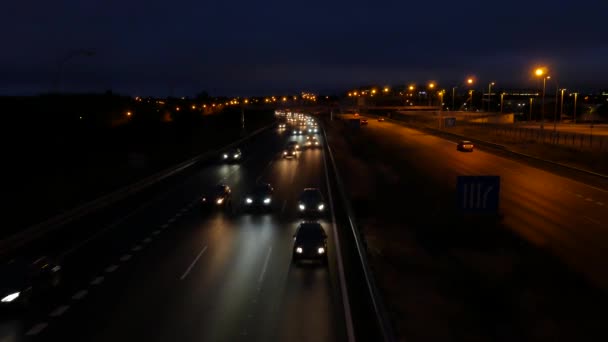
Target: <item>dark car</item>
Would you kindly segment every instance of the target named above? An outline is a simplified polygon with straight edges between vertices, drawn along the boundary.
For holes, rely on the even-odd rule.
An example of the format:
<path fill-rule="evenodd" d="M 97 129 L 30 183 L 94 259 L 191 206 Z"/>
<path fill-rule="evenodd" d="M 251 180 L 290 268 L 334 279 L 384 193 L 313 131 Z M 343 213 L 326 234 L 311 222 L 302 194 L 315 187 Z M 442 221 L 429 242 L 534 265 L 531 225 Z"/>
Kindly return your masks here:
<path fill-rule="evenodd" d="M 242 158 L 242 153 L 240 149 L 238 148 L 234 148 L 226 151 L 222 154 L 222 160 L 226 162 L 239 162 Z"/>
<path fill-rule="evenodd" d="M 287 149 L 292 148 L 296 149 L 294 150 L 299 150 L 300 148 L 300 144 L 298 142 L 294 141 L 289 141 L 286 145 L 286 147 Z"/>
<path fill-rule="evenodd" d="M 308 148 L 316 148 L 321 147 L 319 140 L 314 136 L 307 136 L 304 146 Z"/>
<path fill-rule="evenodd" d="M 274 190 L 271 185 L 266 183 L 267 184 L 260 184 L 255 187 L 252 192 L 245 196 L 244 204 L 246 209 L 259 209 L 270 210 L 272 207 L 273 194 Z"/>
<path fill-rule="evenodd" d="M 470 141 L 466 141 L 466 140 L 464 141 L 460 141 L 457 146 L 457 150 L 459 151 L 468 152 L 473 152 L 474 148 L 474 144 Z"/>
<path fill-rule="evenodd" d="M 318 215 L 324 213 L 326 209 L 324 200 L 322 195 L 318 188 L 305 188 L 299 197 L 298 202 L 298 211 L 302 214 L 307 214 Z"/>
<path fill-rule="evenodd" d="M 217 208 L 225 208 L 229 207 L 232 203 L 232 196 L 230 187 L 224 184 L 220 184 L 213 187 L 206 192 L 201 198 L 201 209 L 206 210 Z"/>
<path fill-rule="evenodd" d="M 31 305 L 47 296 L 50 292 L 59 286 L 61 279 L 61 267 L 56 263 L 47 257 L 38 257 L 34 258 L 24 258 L 14 259 L 0 265 L 0 309 L 25 309 Z"/>
<path fill-rule="evenodd" d="M 381 117 L 379 117 L 378 120 L 378 122 L 384 122 L 385 120 L 385 118 Z"/>
<path fill-rule="evenodd" d="M 294 158 L 294 159 L 298 158 L 298 150 L 293 147 L 289 147 L 285 149 L 282 154 L 282 158 L 286 159 L 290 159 Z"/>
<path fill-rule="evenodd" d="M 368 125 L 368 120 L 366 119 L 361 119 L 360 122 L 361 125 Z"/>
<path fill-rule="evenodd" d="M 297 263 L 302 260 L 308 260 L 319 261 L 326 265 L 328 260 L 327 255 L 327 235 L 322 226 L 316 222 L 303 222 L 298 227 L 294 236 L 294 242 L 292 258 L 292 262 Z"/>

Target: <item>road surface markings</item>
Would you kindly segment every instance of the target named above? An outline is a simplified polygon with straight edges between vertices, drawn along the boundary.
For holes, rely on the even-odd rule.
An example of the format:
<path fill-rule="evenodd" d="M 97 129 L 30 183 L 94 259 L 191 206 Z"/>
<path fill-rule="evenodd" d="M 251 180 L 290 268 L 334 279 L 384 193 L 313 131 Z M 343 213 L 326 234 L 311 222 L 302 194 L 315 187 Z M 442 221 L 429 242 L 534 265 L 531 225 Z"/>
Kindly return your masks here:
<path fill-rule="evenodd" d="M 97 285 L 101 284 L 104 280 L 104 277 L 102 276 L 100 276 L 96 278 L 89 284 L 93 285 Z"/>
<path fill-rule="evenodd" d="M 256 179 L 256 185 L 261 180 L 263 176 L 273 163 L 274 162 L 274 158 L 272 158 L 267 164 L 264 168 L 261 173 Z"/>
<path fill-rule="evenodd" d="M 143 242 L 145 244 L 149 243 L 151 242 L 151 238 L 149 237 L 148 237 L 144 239 Z"/>
<path fill-rule="evenodd" d="M 105 269 L 106 274 L 107 273 L 111 273 L 117 270 L 119 266 L 115 265 L 112 265 L 108 267 Z"/>
<path fill-rule="evenodd" d="M 132 256 L 130 254 L 126 254 L 122 256 L 121 255 L 120 261 L 125 262 L 131 259 Z"/>
<path fill-rule="evenodd" d="M 167 229 L 165 228 L 169 227 L 169 224 L 165 224 L 161 225 L 162 230 L 163 229 Z"/>
<path fill-rule="evenodd" d="M 86 290 L 81 290 L 72 296 L 71 298 L 75 300 L 80 300 L 84 298 L 88 293 L 88 291 Z"/>
<path fill-rule="evenodd" d="M 580 194 L 576 194 L 577 197 L 582 198 L 584 197 Z"/>
<path fill-rule="evenodd" d="M 586 219 L 591 222 L 599 225 L 600 223 L 601 222 L 597 220 L 587 216 L 582 216 Z"/>
<path fill-rule="evenodd" d="M 265 259 L 261 273 L 258 279 L 258 290 L 259 290 L 265 274 L 267 269 L 268 264 L 272 250 L 272 247 L 269 247 L 269 249 Z"/>
<path fill-rule="evenodd" d="M 603 202 L 599 202 L 599 201 L 595 203 L 598 205 L 602 206 L 605 204 Z"/>
<path fill-rule="evenodd" d="M 185 271 L 181 277 L 180 276 L 180 280 L 184 280 L 188 275 L 203 253 L 207 250 L 207 246 L 204 246 L 203 248 L 195 258 L 193 261 Z"/>
<path fill-rule="evenodd" d="M 586 201 L 592 202 L 593 200 L 594 199 L 588 198 L 586 198 Z"/>
<path fill-rule="evenodd" d="M 143 248 L 139 245 L 135 245 L 137 246 L 135 246 L 131 249 L 134 253 L 135 252 L 139 251 Z"/>
<path fill-rule="evenodd" d="M 153 235 L 157 235 L 160 234 L 160 230 L 156 230 L 152 232 Z"/>
<path fill-rule="evenodd" d="M 38 334 L 44 330 L 48 325 L 47 323 L 39 323 L 35 325 L 32 328 L 26 332 L 26 335 L 29 336 L 34 336 Z"/>
<path fill-rule="evenodd" d="M 172 223 L 175 222 L 176 219 L 177 218 L 173 217 L 169 219 L 168 222 L 168 223 Z"/>
<path fill-rule="evenodd" d="M 284 200 L 281 211 L 281 214 L 283 214 L 286 208 L 287 201 L 285 200 Z"/>
<path fill-rule="evenodd" d="M 181 217 L 183 215 L 181 214 L 183 213 L 180 212 L 176 213 L 174 217 L 177 218 Z"/>
<path fill-rule="evenodd" d="M 183 213 L 187 212 L 189 208 L 190 207 L 185 207 L 183 208 L 182 208 L 180 212 Z"/>
<path fill-rule="evenodd" d="M 65 305 L 58 307 L 48 315 L 51 317 L 58 317 L 60 316 L 67 311 L 70 307 L 71 306 Z"/>

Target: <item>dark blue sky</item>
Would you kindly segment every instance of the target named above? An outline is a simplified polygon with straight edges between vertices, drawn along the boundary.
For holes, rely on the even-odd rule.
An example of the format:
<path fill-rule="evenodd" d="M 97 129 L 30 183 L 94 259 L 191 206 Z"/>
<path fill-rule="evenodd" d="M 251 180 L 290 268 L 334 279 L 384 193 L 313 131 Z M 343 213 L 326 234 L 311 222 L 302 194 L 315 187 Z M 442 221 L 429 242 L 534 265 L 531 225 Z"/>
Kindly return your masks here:
<path fill-rule="evenodd" d="M 608 45 L 606 20 L 608 0 L 449 1 L 316 1 L 196 1 L 120 0 L 88 1 L 84 0 L 4 2 L 0 16 L 2 51 L 0 55 L 0 94 L 29 94 L 51 90 L 56 77 L 59 61 L 71 51 L 83 48 L 94 49 L 95 55 L 90 57 L 78 56 L 66 63 L 61 83 L 66 91 L 103 91 L 107 89 L 134 95 L 192 95 L 204 89 L 215 95 L 263 95 L 288 91 L 339 89 L 360 84 L 400 84 L 434 80 L 445 87 L 474 74 L 481 84 L 494 81 L 499 85 L 530 87 L 536 85 L 529 72 L 535 65 L 546 64 L 561 86 L 594 88 L 608 86 Z"/>

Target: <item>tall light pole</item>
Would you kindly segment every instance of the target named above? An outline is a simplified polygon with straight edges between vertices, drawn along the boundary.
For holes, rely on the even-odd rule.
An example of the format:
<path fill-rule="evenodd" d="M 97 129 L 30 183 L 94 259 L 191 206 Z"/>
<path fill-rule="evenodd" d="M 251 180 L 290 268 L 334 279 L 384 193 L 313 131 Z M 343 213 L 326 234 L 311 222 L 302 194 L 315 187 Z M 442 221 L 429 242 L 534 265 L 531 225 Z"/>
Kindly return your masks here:
<path fill-rule="evenodd" d="M 560 122 L 562 121 L 563 115 L 563 101 L 565 88 L 561 89 L 561 90 L 560 113 Z"/>
<path fill-rule="evenodd" d="M 435 87 L 435 83 L 434 82 L 430 82 L 428 86 L 428 88 L 431 90 L 427 93 L 428 97 L 428 105 L 431 106 L 432 104 L 432 98 L 431 93 L 432 95 L 432 91 Z"/>
<path fill-rule="evenodd" d="M 503 93 L 505 92 L 501 93 L 500 102 L 500 108 L 502 114 L 504 112 L 503 107 L 504 109 L 504 97 L 505 93 Z"/>
<path fill-rule="evenodd" d="M 573 116 L 574 124 L 576 124 L 576 116 L 577 104 L 577 100 L 578 92 L 573 93 L 574 95 L 574 109 Z"/>
<path fill-rule="evenodd" d="M 490 84 L 489 82 L 488 101 L 488 108 L 487 112 L 490 112 L 491 96 L 491 89 L 494 84 L 495 86 L 495 82 L 491 82 Z"/>
<path fill-rule="evenodd" d="M 452 111 L 455 111 L 455 91 L 457 87 L 452 87 Z"/>
<path fill-rule="evenodd" d="M 541 108 L 541 130 L 544 129 L 544 124 L 545 104 L 546 79 L 550 79 L 550 76 L 545 76 L 546 74 L 546 69 L 542 68 L 537 68 L 535 71 L 536 76 L 541 77 L 543 77 L 543 88 Z"/>
<path fill-rule="evenodd" d="M 467 80 L 467 84 L 470 86 L 472 86 L 474 82 L 474 79 L 471 77 L 470 76 Z M 473 91 L 472 88 L 469 92 L 471 98 L 470 103 L 471 107 L 473 107 Z"/>
<path fill-rule="evenodd" d="M 92 50 L 82 49 L 71 51 L 67 54 L 59 61 L 58 65 L 58 69 L 54 87 L 57 92 L 61 92 L 61 83 L 63 74 L 64 66 L 72 59 L 77 56 L 87 56 L 89 57 L 95 55 L 95 52 Z"/>
<path fill-rule="evenodd" d="M 532 112 L 533 103 L 533 99 L 534 98 L 530 97 L 530 103 L 529 118 L 528 122 L 531 122 Z"/>

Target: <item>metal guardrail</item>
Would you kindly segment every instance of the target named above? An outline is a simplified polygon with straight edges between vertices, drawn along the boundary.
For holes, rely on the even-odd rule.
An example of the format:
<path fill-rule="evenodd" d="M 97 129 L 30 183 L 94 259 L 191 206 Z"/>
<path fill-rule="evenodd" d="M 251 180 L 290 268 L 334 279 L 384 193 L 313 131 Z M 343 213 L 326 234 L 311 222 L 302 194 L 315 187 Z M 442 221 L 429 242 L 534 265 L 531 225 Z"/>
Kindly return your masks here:
<path fill-rule="evenodd" d="M 350 202 L 346 194 L 344 184 L 340 176 L 327 136 L 325 129 L 323 127 L 323 133 L 334 174 L 336 180 L 339 193 L 348 218 L 349 225 L 355 240 L 355 244 L 362 267 L 367 287 L 369 292 L 377 322 L 382 333 L 384 341 L 389 342 L 397 341 L 387 312 L 384 306 L 383 301 L 372 274 L 367 257 L 366 251 L 358 229 Z"/>
<path fill-rule="evenodd" d="M 183 171 L 196 164 L 201 162 L 254 136 L 275 125 L 274 123 L 259 129 L 240 139 L 218 149 L 206 152 L 178 164 L 156 173 L 141 180 L 83 204 L 45 221 L 32 225 L 20 232 L 0 240 L 0 254 L 4 254 L 21 246 L 35 239 L 50 233 L 67 224 L 115 203 L 135 194 L 160 182 L 165 179 Z"/>

